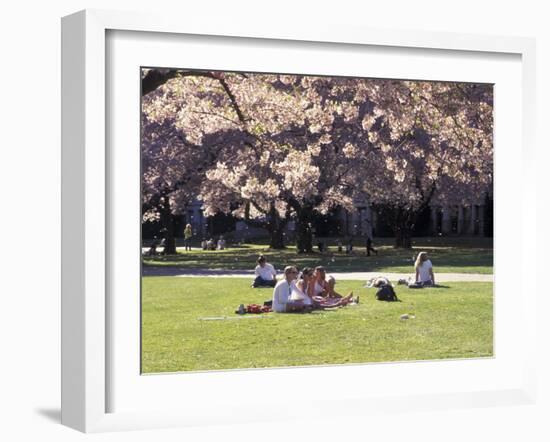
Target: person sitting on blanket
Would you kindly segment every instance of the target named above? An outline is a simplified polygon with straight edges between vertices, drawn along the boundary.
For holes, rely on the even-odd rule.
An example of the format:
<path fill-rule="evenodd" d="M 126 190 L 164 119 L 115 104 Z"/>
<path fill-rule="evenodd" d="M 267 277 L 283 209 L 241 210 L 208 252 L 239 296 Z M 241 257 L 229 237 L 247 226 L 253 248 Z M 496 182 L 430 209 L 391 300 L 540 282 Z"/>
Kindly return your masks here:
<path fill-rule="evenodd" d="M 353 298 L 353 292 L 350 292 L 346 297 L 340 296 L 340 298 L 316 295 L 315 292 L 316 279 L 313 269 L 306 267 L 302 271 L 302 278 L 295 284 L 296 289 L 291 293 L 291 300 L 301 300 L 308 306 L 318 309 L 331 308 L 344 306 L 353 301 L 357 302 Z"/>
<path fill-rule="evenodd" d="M 273 292 L 272 303 L 271 307 L 273 311 L 279 313 L 304 311 L 306 306 L 302 300 L 291 300 L 290 297 L 295 288 L 296 281 L 298 274 L 297 268 L 293 266 L 287 266 L 284 270 L 284 279 L 280 281 L 276 284 Z"/>
<path fill-rule="evenodd" d="M 431 286 L 435 285 L 435 280 L 432 263 L 428 258 L 427 252 L 420 252 L 417 257 L 415 264 L 415 270 L 416 274 L 415 281 L 415 286 Z M 409 285 L 410 288 L 413 285 Z"/>
<path fill-rule="evenodd" d="M 313 304 L 312 292 L 311 287 L 310 281 L 312 274 L 311 269 L 306 267 L 302 271 L 300 276 L 293 286 L 290 296 L 290 301 L 298 301 L 303 303 L 307 307 L 312 308 Z"/>
<path fill-rule="evenodd" d="M 271 264 L 267 262 L 265 257 L 262 255 L 260 255 L 257 260 L 257 265 L 255 268 L 255 278 L 251 286 L 255 288 L 260 287 L 275 287 L 276 283 L 276 272 L 274 268 Z"/>
<path fill-rule="evenodd" d="M 313 292 L 314 296 L 321 296 L 327 298 L 342 298 L 343 296 L 335 291 L 334 287 L 335 287 L 336 282 L 334 277 L 330 275 L 327 277 L 325 269 L 323 266 L 317 266 L 314 270 L 314 275 L 315 279 L 314 283 Z"/>

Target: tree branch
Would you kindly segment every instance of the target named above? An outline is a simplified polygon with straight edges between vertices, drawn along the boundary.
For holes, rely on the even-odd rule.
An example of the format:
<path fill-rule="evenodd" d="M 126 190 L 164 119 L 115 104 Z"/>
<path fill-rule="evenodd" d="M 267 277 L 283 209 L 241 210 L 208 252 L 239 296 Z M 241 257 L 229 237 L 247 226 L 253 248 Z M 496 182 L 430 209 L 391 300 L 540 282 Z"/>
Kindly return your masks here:
<path fill-rule="evenodd" d="M 217 79 L 211 72 L 203 71 L 195 71 L 191 70 L 187 71 L 159 69 L 152 69 L 143 77 L 141 94 L 144 96 L 152 92 L 171 79 L 179 77 L 186 77 L 191 76 Z"/>
<path fill-rule="evenodd" d="M 242 123 L 246 123 L 246 119 L 240 108 L 238 104 L 235 96 L 231 90 L 225 79 L 221 78 L 218 78 L 218 80 L 224 89 L 228 96 L 231 102 L 233 107 L 236 112 L 239 119 Z"/>

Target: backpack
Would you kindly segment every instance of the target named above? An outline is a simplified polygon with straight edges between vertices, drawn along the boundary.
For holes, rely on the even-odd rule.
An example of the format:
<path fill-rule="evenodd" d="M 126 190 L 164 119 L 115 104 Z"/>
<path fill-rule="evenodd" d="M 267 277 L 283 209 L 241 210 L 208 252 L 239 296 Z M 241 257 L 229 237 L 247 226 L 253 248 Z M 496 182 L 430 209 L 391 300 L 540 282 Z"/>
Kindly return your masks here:
<path fill-rule="evenodd" d="M 399 301 L 392 286 L 388 284 L 384 285 L 383 285 L 377 290 L 376 295 L 376 299 L 380 301 L 386 301 L 390 302 Z"/>

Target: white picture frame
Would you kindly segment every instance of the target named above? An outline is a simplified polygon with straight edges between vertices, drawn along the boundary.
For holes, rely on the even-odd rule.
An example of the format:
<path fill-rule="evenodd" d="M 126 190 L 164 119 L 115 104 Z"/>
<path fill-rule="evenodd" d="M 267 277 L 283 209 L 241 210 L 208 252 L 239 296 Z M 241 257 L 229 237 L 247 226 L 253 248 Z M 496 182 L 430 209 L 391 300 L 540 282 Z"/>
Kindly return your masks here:
<path fill-rule="evenodd" d="M 425 49 L 435 51 L 451 51 L 475 53 L 481 58 L 486 54 L 510 54 L 521 58 L 521 164 L 524 180 L 520 191 L 522 210 L 517 243 L 521 244 L 522 268 L 519 274 L 526 275 L 526 257 L 535 255 L 533 242 L 536 199 L 535 175 L 529 173 L 534 164 L 535 146 L 534 132 L 535 84 L 535 41 L 527 38 L 503 37 L 332 26 L 294 28 L 280 23 L 269 27 L 262 24 L 197 20 L 182 23 L 178 18 L 140 13 L 87 10 L 63 18 L 62 25 L 62 347 L 62 424 L 85 432 L 195 425 L 207 425 L 211 420 L 199 406 L 194 414 L 184 407 L 119 412 L 110 410 L 108 397 L 111 389 L 109 371 L 114 358 L 107 337 L 107 328 L 112 319 L 108 297 L 109 281 L 109 225 L 110 220 L 109 203 L 107 136 L 106 130 L 108 85 L 106 81 L 107 33 L 113 31 L 133 31 L 161 33 L 165 35 L 191 35 L 262 39 L 288 42 L 310 42 L 373 46 L 381 48 Z M 521 357 L 522 375 L 520 383 L 486 390 L 478 386 L 460 393 L 432 392 L 423 395 L 394 392 L 386 396 L 333 397 L 341 412 L 368 413 L 373 410 L 405 410 L 533 403 L 536 396 L 535 318 L 536 314 L 535 281 L 524 277 L 520 297 L 522 334 L 525 350 Z M 245 420 L 256 421 L 291 418 L 293 414 L 266 408 L 256 410 L 251 396 L 237 405 Z M 233 422 L 232 415 L 218 412 L 217 422 Z M 256 372 L 241 371 L 232 377 L 258 377 Z M 304 369 L 288 369 L 288 376 L 301 376 Z M 402 368 L 413 373 L 414 363 Z M 200 392 L 184 399 L 189 403 Z M 321 402 L 312 399 L 313 410 Z"/>

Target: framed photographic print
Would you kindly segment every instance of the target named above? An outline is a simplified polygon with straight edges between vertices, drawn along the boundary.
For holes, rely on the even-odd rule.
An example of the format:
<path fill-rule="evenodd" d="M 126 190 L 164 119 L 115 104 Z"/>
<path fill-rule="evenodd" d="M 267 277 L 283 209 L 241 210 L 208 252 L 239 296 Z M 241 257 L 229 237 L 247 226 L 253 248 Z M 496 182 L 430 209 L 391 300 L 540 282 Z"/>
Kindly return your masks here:
<path fill-rule="evenodd" d="M 260 28 L 197 21 L 183 26 L 168 17 L 86 10 L 63 19 L 63 367 L 62 423 L 83 431 L 277 420 L 314 414 L 332 404 L 339 414 L 364 414 L 376 410 L 479 406 L 532 402 L 534 393 L 534 281 L 526 277 L 534 223 L 533 178 L 527 173 L 533 160 L 534 42 L 528 39 L 332 27 L 328 35 L 316 29 Z M 508 253 L 511 241 L 520 247 L 513 257 Z M 523 185 L 508 178 L 523 175 Z"/>

